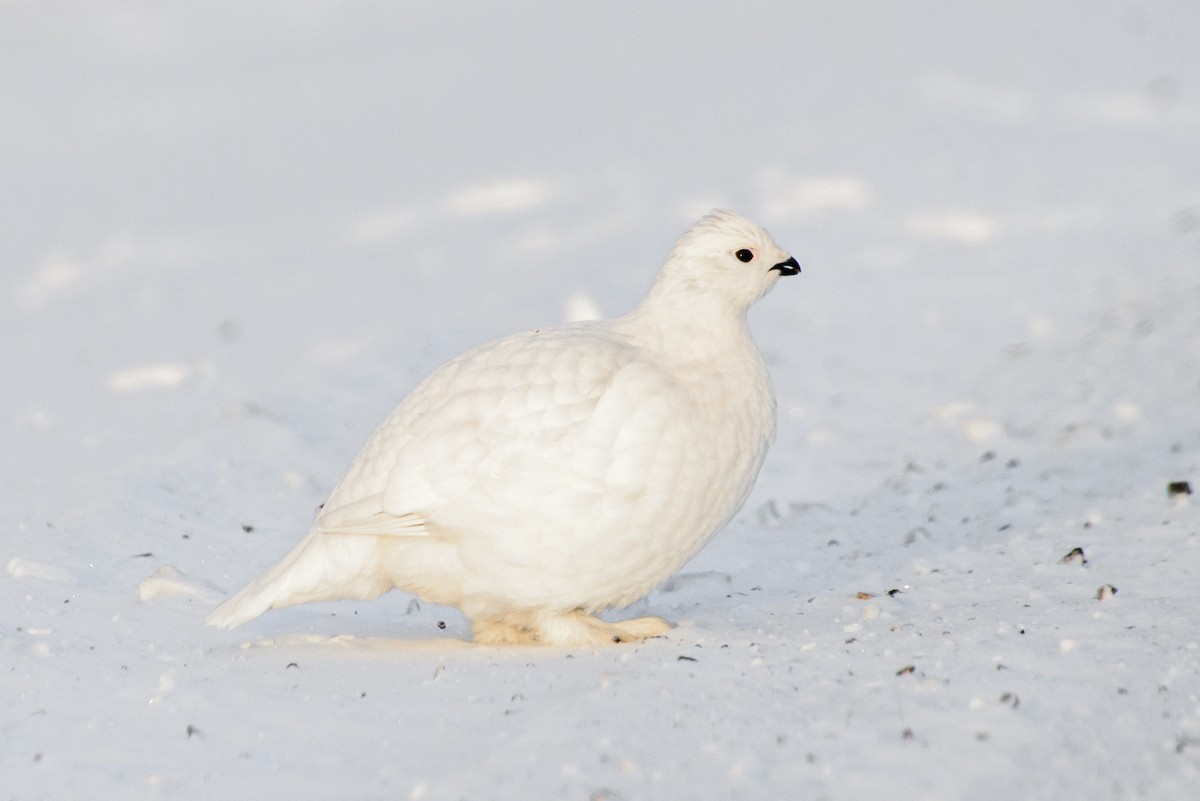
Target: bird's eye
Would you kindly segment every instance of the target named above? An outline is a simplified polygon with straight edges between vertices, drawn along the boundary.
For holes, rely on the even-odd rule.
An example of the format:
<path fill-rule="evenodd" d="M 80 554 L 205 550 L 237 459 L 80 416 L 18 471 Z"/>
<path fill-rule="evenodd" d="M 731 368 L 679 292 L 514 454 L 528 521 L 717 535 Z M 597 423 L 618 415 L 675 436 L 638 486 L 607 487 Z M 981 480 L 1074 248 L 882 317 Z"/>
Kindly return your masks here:
<path fill-rule="evenodd" d="M 734 254 L 742 263 L 747 263 L 753 260 L 754 256 L 753 252 L 748 249 L 740 249 Z"/>

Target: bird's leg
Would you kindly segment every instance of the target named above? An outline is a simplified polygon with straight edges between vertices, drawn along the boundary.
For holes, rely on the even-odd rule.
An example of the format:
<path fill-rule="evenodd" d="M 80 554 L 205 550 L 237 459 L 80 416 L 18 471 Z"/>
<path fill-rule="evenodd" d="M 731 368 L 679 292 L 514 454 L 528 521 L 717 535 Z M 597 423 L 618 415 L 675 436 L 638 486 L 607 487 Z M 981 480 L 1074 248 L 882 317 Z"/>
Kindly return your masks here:
<path fill-rule="evenodd" d="M 476 618 L 471 620 L 473 641 L 478 644 L 489 645 L 533 645 L 540 644 L 540 633 L 532 624 L 527 615 L 518 613 L 511 613 L 501 617 L 484 619 Z"/>
<path fill-rule="evenodd" d="M 622 631 L 628 639 L 640 639 L 662 635 L 669 631 L 672 626 L 669 622 L 662 618 L 654 616 L 645 616 L 621 621 L 611 624 Z"/>
<path fill-rule="evenodd" d="M 472 620 L 473 639 L 476 643 L 493 645 L 530 644 L 559 646 L 606 645 L 633 641 L 662 634 L 670 629 L 670 624 L 661 618 L 645 617 L 610 623 L 578 610 L 563 613 L 539 610 L 511 612 L 496 618 Z"/>

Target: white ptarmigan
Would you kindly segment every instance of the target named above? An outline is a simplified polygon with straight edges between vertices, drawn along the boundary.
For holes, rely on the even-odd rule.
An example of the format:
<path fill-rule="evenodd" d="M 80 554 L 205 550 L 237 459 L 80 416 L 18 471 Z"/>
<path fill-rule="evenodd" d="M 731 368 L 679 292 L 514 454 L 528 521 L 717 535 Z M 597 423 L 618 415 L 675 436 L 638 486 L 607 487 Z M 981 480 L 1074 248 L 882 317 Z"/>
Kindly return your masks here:
<path fill-rule="evenodd" d="M 273 608 L 313 601 L 345 598 L 372 599 L 396 587 L 430 602 L 456 606 L 469 618 L 476 643 L 582 645 L 621 642 L 661 634 L 671 626 L 659 617 L 644 617 L 610 624 L 594 614 L 630 604 L 672 575 L 733 517 L 752 487 L 774 434 L 775 402 L 765 365 L 747 327 L 746 312 L 781 276 L 799 273 L 799 265 L 760 226 L 732 212 L 712 211 L 686 231 L 670 252 L 655 283 L 638 308 L 618 319 L 577 323 L 509 336 L 466 353 L 433 372 L 384 420 L 327 500 L 308 534 L 286 558 L 216 609 L 206 622 L 231 629 Z"/>

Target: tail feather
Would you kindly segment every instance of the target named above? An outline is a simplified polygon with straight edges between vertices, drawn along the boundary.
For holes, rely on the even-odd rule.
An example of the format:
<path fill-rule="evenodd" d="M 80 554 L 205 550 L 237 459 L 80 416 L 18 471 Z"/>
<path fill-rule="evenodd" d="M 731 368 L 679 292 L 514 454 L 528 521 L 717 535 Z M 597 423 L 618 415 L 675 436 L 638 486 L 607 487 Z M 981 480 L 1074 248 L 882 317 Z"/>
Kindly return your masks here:
<path fill-rule="evenodd" d="M 216 608 L 205 620 L 207 625 L 229 630 L 250 621 L 269 610 L 307 602 L 348 598 L 369 599 L 377 597 L 393 587 L 391 582 L 371 568 L 374 560 L 377 538 L 345 535 L 326 535 L 314 529 L 281 561 Z"/>

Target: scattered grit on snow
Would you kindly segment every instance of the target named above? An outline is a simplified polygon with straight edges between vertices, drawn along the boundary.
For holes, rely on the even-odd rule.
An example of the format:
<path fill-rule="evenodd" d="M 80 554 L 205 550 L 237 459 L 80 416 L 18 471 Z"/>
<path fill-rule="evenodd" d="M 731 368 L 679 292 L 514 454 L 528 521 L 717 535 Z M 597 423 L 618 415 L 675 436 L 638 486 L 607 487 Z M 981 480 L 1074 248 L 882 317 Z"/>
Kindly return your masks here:
<path fill-rule="evenodd" d="M 479 6 L 464 21 L 435 7 L 227 6 L 216 12 L 130 2 L 72 9 L 44 4 L 0 4 L 0 63 L 10 80 L 1 94 L 6 233 L 0 241 L 0 480 L 0 799 L 168 798 L 633 799 L 647 798 L 1194 799 L 1200 779 L 1200 498 L 1167 491 L 1173 481 L 1200 489 L 1200 71 L 1194 55 L 1200 12 L 1184 4 L 1028 4 L 987 12 L 925 1 L 798 10 L 794 4 L 751 4 L 734 25 L 720 7 L 668 6 L 652 11 Z M 393 593 L 376 602 L 320 604 L 279 611 L 232 635 L 201 625 L 213 606 L 293 543 L 373 426 L 425 373 L 467 347 L 515 330 L 627 309 L 641 294 L 682 224 L 716 204 L 760 218 L 806 267 L 751 312 L 779 397 L 779 436 L 744 512 L 679 574 L 629 611 L 678 621 L 667 638 L 600 650 L 473 647 L 461 615 Z"/>

